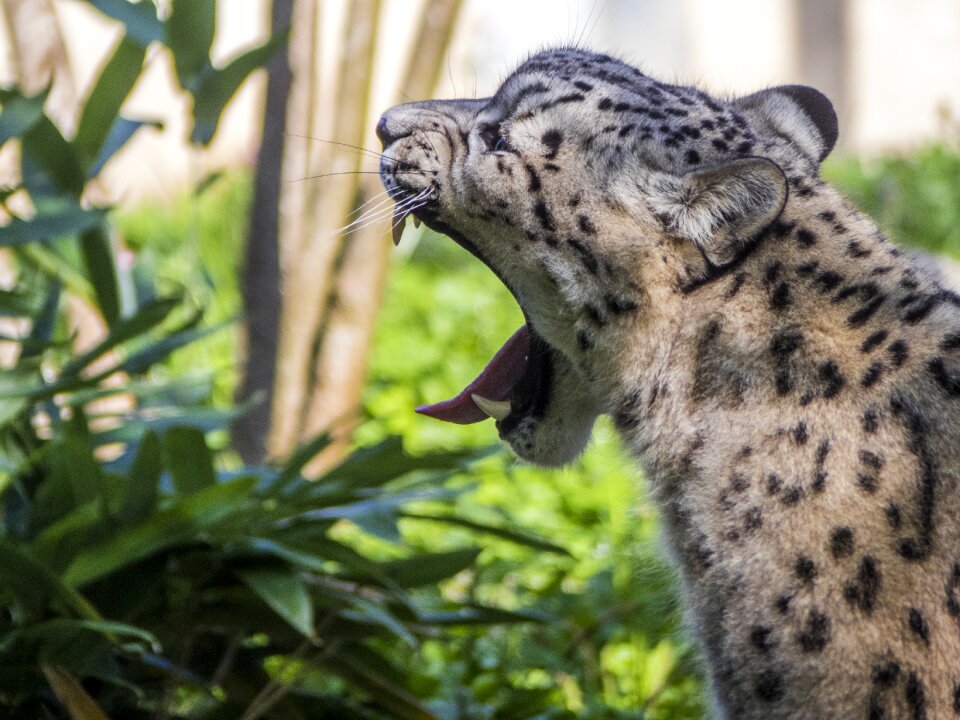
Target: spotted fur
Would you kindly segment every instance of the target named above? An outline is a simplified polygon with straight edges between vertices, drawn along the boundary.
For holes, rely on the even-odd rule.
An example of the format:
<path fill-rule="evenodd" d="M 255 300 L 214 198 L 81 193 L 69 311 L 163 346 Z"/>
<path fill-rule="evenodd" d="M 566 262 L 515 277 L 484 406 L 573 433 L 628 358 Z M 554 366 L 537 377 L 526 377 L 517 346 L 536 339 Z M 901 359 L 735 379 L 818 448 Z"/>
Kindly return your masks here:
<path fill-rule="evenodd" d="M 828 100 L 811 88 L 789 86 L 722 100 L 696 89 L 662 83 L 615 59 L 573 48 L 536 54 L 521 65 L 490 99 L 412 103 L 389 110 L 378 128 L 386 146 L 381 176 L 396 196 L 428 190 L 431 203 L 417 212 L 427 224 L 454 237 L 493 269 L 518 299 L 537 345 L 499 430 L 519 455 L 542 464 L 564 463 L 582 451 L 596 415 L 609 414 L 648 475 L 682 581 L 689 621 L 700 643 L 712 683 L 717 718 L 828 718 L 960 718 L 960 299 L 905 256 L 875 226 L 821 179 L 818 166 L 837 140 L 836 118 Z"/>

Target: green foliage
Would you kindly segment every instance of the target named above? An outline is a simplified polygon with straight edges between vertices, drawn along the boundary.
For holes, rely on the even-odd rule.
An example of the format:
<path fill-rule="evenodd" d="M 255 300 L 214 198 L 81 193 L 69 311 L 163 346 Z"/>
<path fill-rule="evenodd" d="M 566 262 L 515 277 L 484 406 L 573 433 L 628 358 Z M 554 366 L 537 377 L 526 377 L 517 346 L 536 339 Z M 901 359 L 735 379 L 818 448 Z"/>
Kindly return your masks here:
<path fill-rule="evenodd" d="M 850 156 L 828 161 L 824 169 L 826 178 L 841 187 L 854 203 L 877 221 L 884 230 L 895 240 L 922 248 L 928 251 L 960 257 L 960 153 L 951 145 L 928 145 L 911 154 L 885 155 L 871 159 L 862 159 Z"/>
<path fill-rule="evenodd" d="M 401 540 L 401 525 L 416 515 L 420 525 L 461 523 L 485 531 L 484 523 L 459 517 L 452 503 L 459 491 L 446 483 L 488 452 L 474 449 L 430 452 L 412 459 L 395 437 L 358 451 L 319 481 L 307 481 L 300 471 L 327 443 L 320 437 L 273 467 L 238 467 L 215 447 L 238 410 L 210 405 L 209 383 L 179 376 L 173 354 L 198 341 L 201 346 L 216 341 L 198 308 L 208 296 L 183 288 L 183 278 L 154 276 L 152 263 L 164 243 L 146 241 L 132 269 L 120 271 L 115 259 L 108 208 L 86 208 L 86 185 L 142 123 L 119 117 L 120 108 L 139 76 L 146 44 L 165 39 L 176 54 L 179 78 L 197 99 L 199 140 L 206 143 L 233 88 L 270 53 L 261 48 L 216 71 L 207 60 L 215 15 L 213 1 L 178 0 L 168 21 L 158 20 L 153 4 L 97 1 L 96 7 L 127 23 L 127 31 L 95 82 L 74 138 L 64 137 L 43 111 L 43 95 L 26 98 L 13 89 L 0 92 L 0 138 L 21 145 L 23 185 L 3 193 L 9 220 L 0 230 L 0 239 L 18 273 L 17 285 L 0 292 L 0 310 L 16 331 L 1 338 L 10 358 L 0 377 L 0 711 L 8 718 L 114 717 L 437 718 L 414 690 L 409 669 L 420 646 L 466 627 L 541 622 L 543 615 L 441 596 L 435 585 L 472 568 L 482 550 L 469 540 L 430 550 L 413 548 Z M 105 321 L 106 333 L 93 346 L 74 350 L 70 313 L 77 300 Z M 488 532 L 550 551 L 551 545 L 499 523 Z M 197 36 L 185 26 L 199 22 L 206 30 Z M 221 318 L 237 311 L 235 300 Z"/>

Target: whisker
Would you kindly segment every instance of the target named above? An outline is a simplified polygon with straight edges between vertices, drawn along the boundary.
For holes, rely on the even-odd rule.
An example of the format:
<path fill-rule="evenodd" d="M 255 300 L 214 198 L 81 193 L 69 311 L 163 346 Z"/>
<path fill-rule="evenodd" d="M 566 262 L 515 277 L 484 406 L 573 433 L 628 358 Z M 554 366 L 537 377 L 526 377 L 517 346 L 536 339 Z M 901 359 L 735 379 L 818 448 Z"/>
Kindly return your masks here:
<path fill-rule="evenodd" d="M 363 211 L 365 212 L 370 209 L 368 206 L 375 201 L 388 195 L 392 192 L 388 189 L 387 189 L 369 198 L 348 215 L 347 218 L 352 217 Z M 376 207 L 379 207 L 393 198 L 388 197 L 385 199 L 377 203 Z"/>
<path fill-rule="evenodd" d="M 323 139 L 307 135 L 303 135 L 294 133 L 285 133 L 285 135 L 318 142 L 335 145 L 364 153 L 370 156 L 378 158 L 385 158 L 395 162 L 399 162 L 397 159 L 380 152 L 338 141 L 328 140 Z"/>
<path fill-rule="evenodd" d="M 328 177 L 350 175 L 359 175 L 370 174 L 379 175 L 380 171 L 339 171 L 303 177 L 289 180 L 288 182 L 301 182 L 307 180 L 311 180 L 322 179 Z M 393 170 L 394 174 L 424 174 L 419 170 Z"/>
<path fill-rule="evenodd" d="M 342 227 L 330 235 L 334 236 L 343 233 L 348 230 L 352 232 L 364 226 L 373 224 L 393 215 L 399 211 L 404 212 L 409 212 L 411 207 L 421 201 L 429 194 L 430 188 L 426 188 L 416 195 L 398 201 L 394 207 L 382 208 L 374 208 L 355 220 Z"/>

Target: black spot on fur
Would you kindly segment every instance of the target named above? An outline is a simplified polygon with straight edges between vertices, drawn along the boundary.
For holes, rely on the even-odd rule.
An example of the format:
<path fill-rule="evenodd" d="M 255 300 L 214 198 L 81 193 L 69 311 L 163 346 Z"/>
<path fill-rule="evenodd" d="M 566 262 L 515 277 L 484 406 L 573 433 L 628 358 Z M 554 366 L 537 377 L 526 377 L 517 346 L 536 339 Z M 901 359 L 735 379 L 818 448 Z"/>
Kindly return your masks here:
<path fill-rule="evenodd" d="M 816 235 L 812 232 L 802 227 L 797 233 L 797 240 L 800 245 L 806 247 L 810 247 L 816 244 Z"/>
<path fill-rule="evenodd" d="M 797 638 L 803 652 L 818 652 L 823 650 L 829 642 L 831 634 L 831 622 L 828 616 L 813 608 L 807 617 L 802 631 Z"/>
<path fill-rule="evenodd" d="M 928 370 L 932 375 L 934 379 L 944 392 L 951 396 L 960 396 L 960 380 L 949 373 L 942 357 L 935 357 L 928 362 Z"/>
<path fill-rule="evenodd" d="M 588 216 L 582 214 L 578 216 L 578 225 L 581 231 L 588 235 L 596 235 L 596 228 Z"/>
<path fill-rule="evenodd" d="M 529 177 L 528 190 L 530 192 L 539 192 L 542 186 L 539 175 L 533 166 L 527 163 L 524 167 L 527 172 Z"/>
<path fill-rule="evenodd" d="M 781 700 L 784 696 L 786 691 L 785 682 L 781 674 L 771 669 L 766 669 L 757 678 L 754 686 L 756 697 L 764 702 L 772 703 Z"/>
<path fill-rule="evenodd" d="M 778 395 L 783 396 L 790 392 L 793 387 L 789 364 L 790 356 L 802 345 L 803 337 L 799 332 L 789 331 L 780 331 L 771 339 L 770 351 L 774 358 L 776 391 Z"/>
<path fill-rule="evenodd" d="M 934 525 L 934 513 L 937 489 L 939 482 L 933 458 L 927 444 L 928 431 L 926 422 L 918 409 L 899 396 L 894 396 L 889 403 L 894 414 L 904 425 L 909 437 L 908 449 L 917 457 L 920 467 L 920 473 L 916 503 L 917 527 L 917 536 L 910 538 L 902 538 L 898 545 L 898 552 L 903 558 L 913 561 L 921 561 L 927 558 L 931 550 Z"/>
<path fill-rule="evenodd" d="M 860 488 L 865 492 L 872 494 L 876 493 L 879 487 L 877 477 L 864 473 L 857 473 L 857 482 Z"/>
<path fill-rule="evenodd" d="M 562 143 L 563 137 L 562 133 L 556 129 L 550 129 L 543 133 L 541 139 L 543 143 L 549 149 L 545 157 L 551 160 L 556 158 L 559 148 Z"/>
<path fill-rule="evenodd" d="M 734 275 L 730 286 L 725 295 L 727 299 L 734 297 L 741 289 L 747 277 L 746 273 L 742 272 L 739 272 Z"/>
<path fill-rule="evenodd" d="M 894 367 L 898 368 L 902 366 L 908 357 L 909 353 L 908 347 L 905 341 L 900 338 L 889 345 L 887 349 Z"/>
<path fill-rule="evenodd" d="M 846 321 L 848 326 L 853 328 L 862 326 L 871 318 L 885 301 L 885 297 L 881 295 L 873 298 L 860 308 L 849 315 Z"/>
<path fill-rule="evenodd" d="M 831 534 L 830 541 L 830 547 L 833 557 L 838 560 L 852 555 L 854 551 L 854 532 L 850 527 L 842 526 L 834 529 Z"/>
<path fill-rule="evenodd" d="M 812 583 L 817 575 L 817 571 L 816 566 L 812 559 L 801 555 L 797 560 L 794 567 L 795 573 L 800 580 L 806 583 Z"/>
<path fill-rule="evenodd" d="M 751 628 L 750 635 L 750 642 L 758 651 L 766 653 L 776 645 L 771 640 L 772 628 L 766 626 L 756 625 Z"/>
<path fill-rule="evenodd" d="M 790 604 L 794 596 L 787 594 L 782 594 L 775 600 L 774 607 L 779 613 L 784 615 L 788 613 L 790 609 Z"/>
<path fill-rule="evenodd" d="M 806 425 L 806 423 L 801 421 L 793 428 L 791 432 L 795 443 L 799 445 L 803 445 L 807 443 L 809 436 Z"/>
<path fill-rule="evenodd" d="M 960 332 L 954 332 L 944 336 L 939 345 L 939 348 L 944 351 L 960 349 Z"/>
<path fill-rule="evenodd" d="M 819 376 L 824 385 L 822 392 L 822 397 L 826 399 L 835 397 L 842 389 L 845 382 L 843 377 L 836 362 L 832 360 L 828 360 L 820 365 L 818 369 Z"/>
<path fill-rule="evenodd" d="M 923 682 L 919 679 L 915 673 L 911 672 L 907 676 L 905 687 L 905 697 L 912 713 L 912 720 L 927 720 L 925 692 Z"/>
<path fill-rule="evenodd" d="M 792 506 L 797 504 L 803 497 L 804 492 L 802 487 L 798 486 L 792 486 L 784 491 L 781 497 L 781 502 L 786 506 Z"/>
<path fill-rule="evenodd" d="M 542 227 L 546 230 L 551 231 L 555 231 L 555 224 L 551 213 L 546 203 L 541 200 L 536 202 L 534 207 L 534 211 Z"/>
<path fill-rule="evenodd" d="M 783 481 L 776 473 L 772 473 L 767 476 L 766 490 L 769 495 L 777 495 L 782 489 Z"/>
<path fill-rule="evenodd" d="M 878 330 L 867 337 L 863 342 L 860 348 L 862 353 L 866 353 L 870 352 L 883 343 L 888 336 L 888 330 Z"/>
<path fill-rule="evenodd" d="M 859 453 L 859 458 L 861 463 L 875 470 L 880 470 L 884 465 L 884 461 L 883 457 L 871 451 L 862 448 Z"/>
<path fill-rule="evenodd" d="M 928 646 L 930 642 L 929 633 L 929 627 L 921 612 L 917 608 L 911 607 L 908 612 L 908 622 L 910 629 L 918 639 Z"/>
<path fill-rule="evenodd" d="M 890 688 L 896 683 L 901 671 L 899 664 L 891 661 L 882 665 L 873 667 L 872 682 L 882 688 Z"/>
<path fill-rule="evenodd" d="M 636 311 L 638 307 L 637 303 L 633 300 L 629 298 L 618 297 L 608 293 L 604 298 L 605 306 L 615 315 L 622 315 L 628 313 L 632 313 Z"/>
<path fill-rule="evenodd" d="M 776 287 L 771 295 L 770 302 L 771 308 L 777 311 L 781 311 L 790 306 L 792 302 L 789 287 L 785 282 L 780 282 Z"/>
<path fill-rule="evenodd" d="M 952 708 L 955 714 L 960 715 L 960 683 L 954 684 L 953 693 L 953 701 Z"/>
<path fill-rule="evenodd" d="M 701 158 L 699 154 L 696 150 L 691 149 L 686 152 L 685 156 L 685 160 L 687 164 L 698 164 L 701 162 Z"/>
<path fill-rule="evenodd" d="M 888 523 L 893 530 L 899 530 L 902 526 L 902 514 L 899 506 L 895 503 L 891 502 L 885 507 L 884 512 Z"/>
<path fill-rule="evenodd" d="M 599 264 L 597 258 L 591 249 L 578 240 L 571 239 L 566 241 L 568 245 L 575 250 L 581 262 L 591 274 L 597 275 L 599 268 Z"/>
<path fill-rule="evenodd" d="M 882 578 L 876 559 L 870 556 L 865 556 L 861 562 L 856 578 L 845 585 L 844 590 L 844 596 L 846 600 L 867 614 L 871 614 L 876 604 L 877 597 L 881 589 Z"/>
<path fill-rule="evenodd" d="M 577 334 L 578 347 L 582 351 L 586 351 L 592 349 L 594 345 L 593 341 L 588 332 L 584 330 L 579 330 Z"/>
<path fill-rule="evenodd" d="M 873 362 L 864 373 L 861 379 L 861 386 L 866 388 L 874 385 L 881 378 L 884 368 L 883 362 Z"/>
<path fill-rule="evenodd" d="M 836 272 L 832 271 L 824 271 L 817 276 L 815 283 L 821 293 L 829 292 L 836 288 L 843 280 L 843 276 Z"/>
<path fill-rule="evenodd" d="M 762 527 L 763 523 L 762 513 L 759 507 L 751 507 L 744 515 L 744 529 L 749 533 L 759 530 Z"/>
<path fill-rule="evenodd" d="M 730 480 L 730 486 L 733 491 L 738 492 L 744 492 L 749 486 L 749 479 L 741 473 L 732 473 Z"/>
<path fill-rule="evenodd" d="M 930 313 L 942 300 L 941 296 L 937 295 L 930 295 L 908 312 L 902 317 L 903 321 L 909 324 L 915 324 L 927 317 Z"/>
<path fill-rule="evenodd" d="M 862 420 L 863 431 L 869 434 L 873 434 L 877 431 L 879 424 L 879 413 L 877 407 L 869 407 L 864 413 Z"/>

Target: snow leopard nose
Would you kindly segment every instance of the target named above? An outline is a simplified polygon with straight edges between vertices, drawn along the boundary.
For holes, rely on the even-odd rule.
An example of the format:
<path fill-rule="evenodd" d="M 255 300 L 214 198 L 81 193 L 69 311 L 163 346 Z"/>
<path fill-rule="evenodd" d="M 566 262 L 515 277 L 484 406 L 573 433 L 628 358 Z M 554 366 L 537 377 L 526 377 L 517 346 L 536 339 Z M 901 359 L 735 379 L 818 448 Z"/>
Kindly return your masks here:
<path fill-rule="evenodd" d="M 380 139 L 383 148 L 386 148 L 399 138 L 399 135 L 394 134 L 388 126 L 387 114 L 384 114 L 377 123 L 375 130 L 376 135 Z"/>

